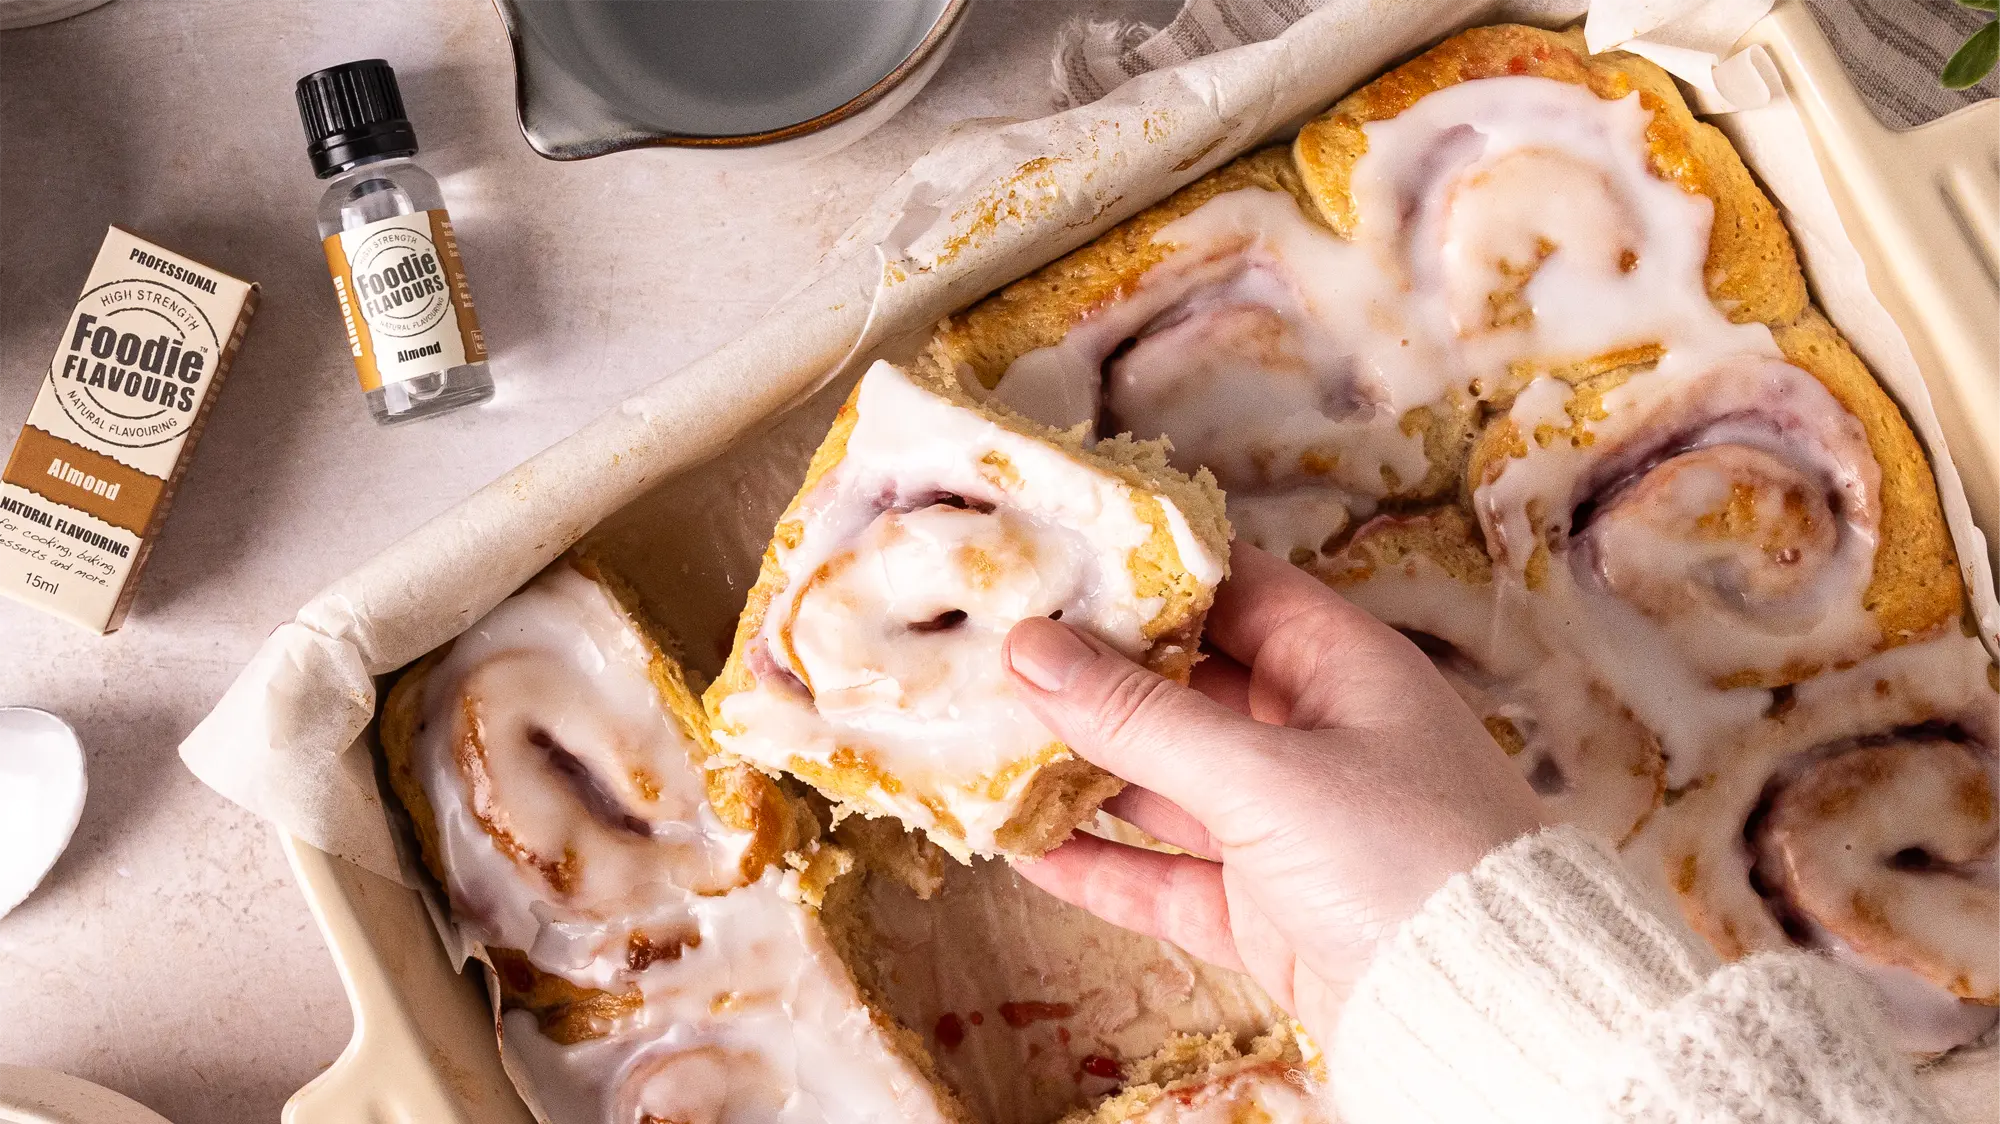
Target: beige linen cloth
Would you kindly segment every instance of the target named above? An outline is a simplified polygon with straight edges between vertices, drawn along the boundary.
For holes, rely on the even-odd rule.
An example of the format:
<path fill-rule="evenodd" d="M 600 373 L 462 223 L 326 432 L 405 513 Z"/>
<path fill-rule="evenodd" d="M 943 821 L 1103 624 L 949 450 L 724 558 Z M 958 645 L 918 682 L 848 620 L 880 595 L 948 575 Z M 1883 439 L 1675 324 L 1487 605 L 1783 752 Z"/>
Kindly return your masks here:
<path fill-rule="evenodd" d="M 1987 17 L 1949 0 L 1807 0 L 1808 8 L 1876 117 L 1887 127 L 1900 129 L 1922 124 L 1964 106 L 2000 94 L 2000 71 L 1963 92 L 1943 88 L 1937 78 L 1946 60 Z M 1078 17 L 1060 31 L 1054 54 L 1052 83 L 1058 107 L 1093 102 L 1132 77 L 1222 49 L 1272 38 L 1319 5 L 1322 0 L 1190 0 L 1170 23 L 1159 29 L 1134 21 Z"/>

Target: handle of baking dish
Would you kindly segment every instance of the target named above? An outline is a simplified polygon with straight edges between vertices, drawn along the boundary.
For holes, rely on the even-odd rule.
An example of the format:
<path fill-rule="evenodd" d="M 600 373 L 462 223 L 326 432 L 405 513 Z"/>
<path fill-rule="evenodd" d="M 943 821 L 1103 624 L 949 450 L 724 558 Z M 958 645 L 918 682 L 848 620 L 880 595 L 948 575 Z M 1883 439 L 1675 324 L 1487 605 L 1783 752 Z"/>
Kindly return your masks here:
<path fill-rule="evenodd" d="M 1794 102 L 1807 120 L 1846 223 L 1869 234 L 1861 248 L 1870 285 L 1901 328 L 1917 357 L 1974 513 L 2000 510 L 2000 329 L 2000 100 L 1987 100 L 1910 131 L 1885 128 L 1869 110 L 1803 2 L 1783 3 L 1769 18 L 1783 26 L 1785 50 L 1797 56 L 1785 70 Z M 1984 526 L 1989 551 L 2000 545 L 1999 527 Z"/>
<path fill-rule="evenodd" d="M 417 892 L 280 834 L 282 845 L 336 963 L 353 1012 L 354 1034 L 339 1059 L 286 1102 L 282 1124 L 534 1124 L 499 1064 L 490 1010 L 448 961 Z"/>

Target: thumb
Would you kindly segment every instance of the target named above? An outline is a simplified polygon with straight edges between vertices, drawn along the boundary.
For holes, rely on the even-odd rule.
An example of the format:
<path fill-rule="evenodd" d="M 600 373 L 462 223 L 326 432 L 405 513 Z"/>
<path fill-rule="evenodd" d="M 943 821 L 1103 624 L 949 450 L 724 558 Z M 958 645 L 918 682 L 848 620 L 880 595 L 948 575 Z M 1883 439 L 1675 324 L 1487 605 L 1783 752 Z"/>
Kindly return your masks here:
<path fill-rule="evenodd" d="M 1271 729 L 1140 666 L 1103 642 L 1055 620 L 1037 617 L 1019 622 L 1009 634 L 1003 653 L 1016 691 L 1049 730 L 1090 762 L 1173 801 L 1197 819 L 1211 825 L 1232 810 L 1218 805 L 1218 788 L 1254 790 L 1255 784 L 1216 786 L 1213 779 L 1222 772 L 1249 782 L 1271 771 L 1261 747 Z"/>

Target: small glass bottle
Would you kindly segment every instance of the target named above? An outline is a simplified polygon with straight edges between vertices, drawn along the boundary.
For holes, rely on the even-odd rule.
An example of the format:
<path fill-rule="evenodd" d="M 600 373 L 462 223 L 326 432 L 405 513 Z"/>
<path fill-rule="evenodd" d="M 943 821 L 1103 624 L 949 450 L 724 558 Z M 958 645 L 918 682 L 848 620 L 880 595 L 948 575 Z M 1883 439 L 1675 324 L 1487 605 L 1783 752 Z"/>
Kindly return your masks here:
<path fill-rule="evenodd" d="M 315 175 L 331 181 L 317 208 L 317 224 L 345 322 L 350 348 L 373 417 L 384 425 L 433 416 L 492 398 L 493 385 L 459 252 L 437 181 L 411 159 L 419 148 L 390 65 L 372 58 L 314 72 L 297 82 L 296 95 Z"/>

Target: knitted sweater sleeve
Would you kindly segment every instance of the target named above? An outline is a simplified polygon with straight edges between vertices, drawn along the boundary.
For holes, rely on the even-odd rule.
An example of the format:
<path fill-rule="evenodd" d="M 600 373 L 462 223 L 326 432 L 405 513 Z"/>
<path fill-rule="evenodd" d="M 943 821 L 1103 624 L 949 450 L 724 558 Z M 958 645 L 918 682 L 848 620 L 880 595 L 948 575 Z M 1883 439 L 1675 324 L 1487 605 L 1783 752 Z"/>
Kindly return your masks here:
<path fill-rule="evenodd" d="M 1334 1096 L 1344 1124 L 1541 1124 L 1552 1121 L 1702 1122 L 1706 1124 L 1853 1124 L 1937 1120 L 1907 1061 L 1892 1049 L 1871 998 L 1842 969 L 1806 953 L 1761 954 L 1723 968 L 1668 907 L 1634 883 L 1607 849 L 1575 829 L 1557 828 L 1515 841 L 1439 890 L 1379 953 L 1344 1010 L 1328 1055 Z"/>

